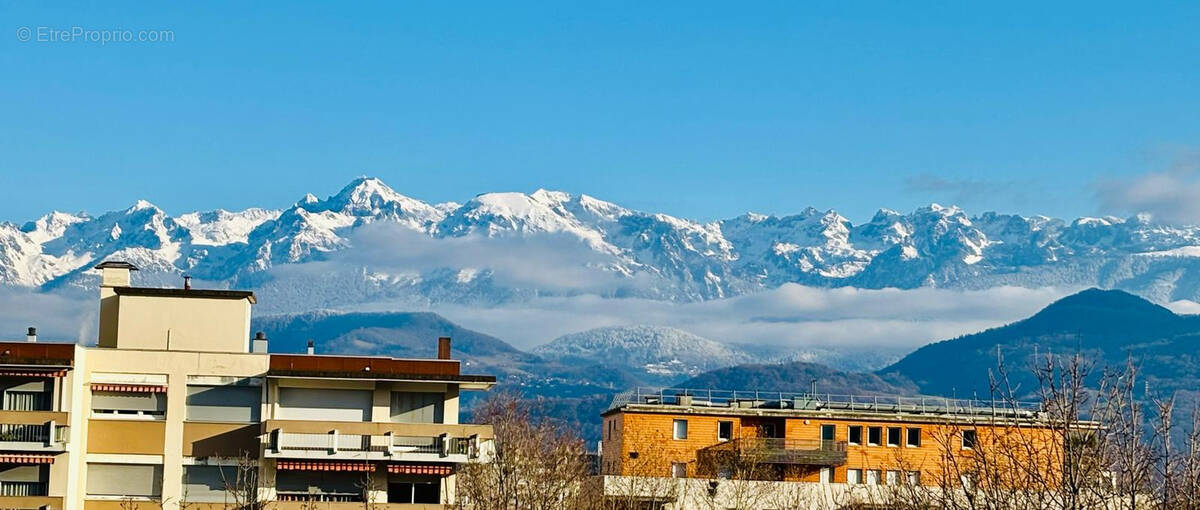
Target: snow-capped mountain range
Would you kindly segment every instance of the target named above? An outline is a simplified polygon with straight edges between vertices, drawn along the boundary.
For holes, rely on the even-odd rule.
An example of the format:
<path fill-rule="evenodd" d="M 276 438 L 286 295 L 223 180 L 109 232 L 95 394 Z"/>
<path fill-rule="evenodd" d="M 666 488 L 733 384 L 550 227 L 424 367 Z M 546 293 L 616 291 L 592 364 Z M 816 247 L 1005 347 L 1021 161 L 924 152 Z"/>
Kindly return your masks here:
<path fill-rule="evenodd" d="M 197 212 L 173 216 L 143 200 L 126 209 L 95 215 L 54 212 L 24 224 L 0 223 L 0 285 L 61 291 L 91 288 L 97 279 L 89 269 L 103 259 L 123 259 L 140 266 L 139 282 L 176 285 L 184 272 L 210 286 L 253 288 L 271 297 L 263 300 L 268 312 L 287 312 L 389 299 L 429 303 L 499 303 L 537 296 L 594 293 L 610 297 L 634 296 L 675 301 L 693 301 L 735 296 L 792 282 L 812 286 L 984 288 L 1001 285 L 1124 288 L 1157 301 L 1200 300 L 1200 227 L 1156 224 L 1147 216 L 1080 218 L 1073 221 L 992 213 L 970 216 L 959 208 L 930 205 L 906 214 L 882 209 L 870 220 L 857 226 L 836 212 L 809 208 L 790 216 L 747 215 L 709 223 L 633 210 L 588 196 L 541 190 L 530 193 L 485 193 L 463 203 L 430 204 L 402 195 L 375 178 L 359 178 L 325 200 L 309 194 L 287 208 Z M 571 271 L 555 282 L 551 266 Z M 534 268 L 515 267 L 526 260 Z"/>

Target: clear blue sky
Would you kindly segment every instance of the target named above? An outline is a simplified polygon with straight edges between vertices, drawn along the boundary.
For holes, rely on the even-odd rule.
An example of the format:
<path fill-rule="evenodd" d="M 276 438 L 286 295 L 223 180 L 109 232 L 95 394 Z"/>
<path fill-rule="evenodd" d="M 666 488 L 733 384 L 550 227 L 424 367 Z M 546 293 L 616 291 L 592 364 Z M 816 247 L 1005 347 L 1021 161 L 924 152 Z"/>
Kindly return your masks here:
<path fill-rule="evenodd" d="M 547 188 L 584 192 L 629 206 L 707 220 L 752 211 L 787 214 L 813 204 L 864 221 L 878 206 L 907 210 L 930 201 L 957 202 L 975 213 L 987 209 L 1068 216 L 1097 213 L 1096 180 L 1163 169 L 1171 153 L 1200 143 L 1200 5 L 1194 2 L 1119 3 L 907 2 L 597 2 L 591 7 L 509 2 L 268 3 L 264 2 L 95 2 L 78 5 L 4 1 L 0 8 L 0 220 L 25 221 L 51 209 L 105 211 L 146 198 L 174 213 L 218 207 L 285 206 L 309 191 L 325 197 L 359 174 L 378 175 L 401 192 L 428 201 L 464 201 L 479 192 Z M 20 27 L 74 28 L 174 31 L 174 43 L 20 42 Z"/>

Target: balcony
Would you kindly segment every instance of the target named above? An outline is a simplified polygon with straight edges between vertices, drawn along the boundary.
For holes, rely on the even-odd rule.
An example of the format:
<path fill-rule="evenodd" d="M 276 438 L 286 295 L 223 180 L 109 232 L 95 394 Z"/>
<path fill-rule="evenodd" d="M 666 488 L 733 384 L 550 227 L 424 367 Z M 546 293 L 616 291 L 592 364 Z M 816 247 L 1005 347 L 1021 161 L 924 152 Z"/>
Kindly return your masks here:
<path fill-rule="evenodd" d="M 829 441 L 802 439 L 768 438 L 739 438 L 702 449 L 698 453 L 698 458 L 701 462 L 716 465 L 733 460 L 763 464 L 801 465 L 830 467 L 844 464 L 847 458 L 846 443 L 841 441 Z"/>
<path fill-rule="evenodd" d="M 34 411 L 0 411 L 0 450 L 8 451 L 58 453 L 65 451 L 69 428 L 65 424 L 67 417 L 66 413 Z"/>
<path fill-rule="evenodd" d="M 492 438 L 492 427 L 483 425 L 462 425 L 348 422 L 343 423 L 270 420 L 264 424 L 268 438 L 268 445 L 264 456 L 269 458 L 459 463 L 477 460 L 482 454 L 481 445 Z"/>

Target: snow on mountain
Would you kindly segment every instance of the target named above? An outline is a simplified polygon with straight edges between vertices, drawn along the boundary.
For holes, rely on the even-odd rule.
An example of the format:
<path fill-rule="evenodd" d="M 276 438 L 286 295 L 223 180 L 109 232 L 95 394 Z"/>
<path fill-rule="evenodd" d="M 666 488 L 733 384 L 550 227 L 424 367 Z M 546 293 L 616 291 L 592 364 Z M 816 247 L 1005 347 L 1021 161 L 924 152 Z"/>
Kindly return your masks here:
<path fill-rule="evenodd" d="M 631 326 L 627 327 L 604 327 L 566 335 L 534 349 L 534 353 L 546 358 L 573 364 L 592 363 L 607 366 L 618 366 L 644 372 L 649 375 L 667 377 L 693 375 L 712 369 L 756 361 L 755 357 L 734 347 L 674 328 L 654 326 Z"/>
<path fill-rule="evenodd" d="M 95 277 L 87 269 L 103 259 L 124 258 L 142 267 L 144 279 L 172 281 L 185 272 L 211 285 L 269 289 L 285 308 L 346 305 L 385 298 L 418 302 L 493 303 L 571 292 L 572 280 L 547 287 L 498 273 L 510 268 L 489 266 L 488 249 L 557 250 L 562 246 L 534 241 L 549 237 L 575 240 L 590 253 L 539 257 L 529 254 L 530 264 L 576 264 L 574 268 L 531 268 L 582 279 L 595 274 L 626 283 L 610 286 L 609 296 L 630 296 L 677 301 L 705 300 L 745 294 L 791 282 L 815 286 L 985 288 L 1000 285 L 1123 288 L 1161 302 L 1200 298 L 1200 227 L 1159 224 L 1145 216 L 1084 218 L 1068 221 L 1040 216 L 1027 217 L 989 212 L 973 217 L 956 207 L 933 204 L 908 213 L 880 209 L 869 221 L 856 225 L 836 212 L 809 208 L 790 216 L 750 214 L 710 223 L 630 209 L 586 195 L 544 190 L 528 193 L 485 193 L 465 202 L 432 205 L 397 192 L 378 179 L 363 176 L 324 200 L 310 193 L 285 209 L 194 212 L 173 216 L 143 200 L 126 209 L 95 215 L 54 212 L 20 226 L 0 224 L 0 281 L 1 285 L 47 289 L 95 286 Z M 474 261 L 447 261 L 443 267 L 406 267 L 410 249 L 436 254 L 442 245 L 458 251 L 479 242 Z M 373 257 L 345 257 L 409 234 L 418 237 L 371 250 Z M 367 224 L 393 228 L 363 238 L 357 234 Z M 306 270 L 309 263 L 324 263 L 319 269 Z M 378 261 L 393 253 L 398 262 Z"/>

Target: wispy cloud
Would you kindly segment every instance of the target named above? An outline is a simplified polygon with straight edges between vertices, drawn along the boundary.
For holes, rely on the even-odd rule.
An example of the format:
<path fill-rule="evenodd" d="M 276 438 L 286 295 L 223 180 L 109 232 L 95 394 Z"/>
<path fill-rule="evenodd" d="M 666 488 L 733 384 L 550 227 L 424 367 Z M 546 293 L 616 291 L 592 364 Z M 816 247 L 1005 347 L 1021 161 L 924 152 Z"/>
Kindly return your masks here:
<path fill-rule="evenodd" d="M 1108 178 L 1099 180 L 1095 185 L 1096 195 L 1102 211 L 1109 213 L 1127 214 L 1148 213 L 1158 222 L 1196 225 L 1200 223 L 1200 150 L 1192 149 L 1174 150 L 1166 169 L 1125 178 Z"/>
<path fill-rule="evenodd" d="M 69 295 L 36 292 L 29 289 L 9 288 L 0 290 L 0 340 L 23 339 L 28 327 L 37 327 L 40 338 L 57 341 L 69 341 L 81 343 L 94 343 L 96 338 L 97 314 L 97 302 L 95 296 Z"/>
<path fill-rule="evenodd" d="M 964 179 L 952 179 L 928 173 L 922 173 L 906 177 L 904 181 L 904 191 L 911 193 L 917 193 L 957 204 L 964 204 L 1000 196 L 1009 200 L 1016 204 L 1028 204 L 1031 200 L 1031 193 L 1036 192 L 1040 189 L 1035 183 L 1012 180 Z"/>

